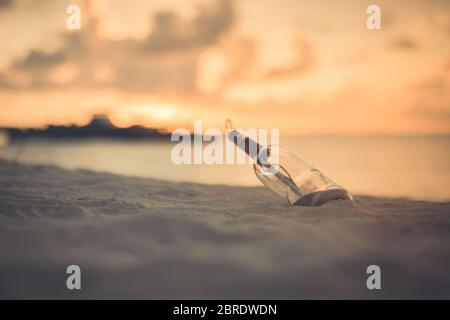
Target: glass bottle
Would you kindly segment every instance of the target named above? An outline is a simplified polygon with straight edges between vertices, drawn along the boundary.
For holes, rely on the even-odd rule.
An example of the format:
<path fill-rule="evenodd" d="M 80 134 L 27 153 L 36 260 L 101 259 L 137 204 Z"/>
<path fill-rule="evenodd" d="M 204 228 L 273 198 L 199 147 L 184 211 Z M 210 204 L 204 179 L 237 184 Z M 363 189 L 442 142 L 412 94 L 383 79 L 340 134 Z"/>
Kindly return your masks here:
<path fill-rule="evenodd" d="M 296 154 L 285 147 L 274 145 L 263 146 L 232 128 L 231 120 L 227 120 L 226 126 L 228 131 L 228 138 L 247 153 L 253 160 L 254 164 L 253 166 L 255 174 L 262 183 L 276 193 L 288 201 L 290 205 L 311 206 L 319 206 L 329 201 L 336 200 L 352 200 L 352 196 L 348 191 L 308 163 Z"/>

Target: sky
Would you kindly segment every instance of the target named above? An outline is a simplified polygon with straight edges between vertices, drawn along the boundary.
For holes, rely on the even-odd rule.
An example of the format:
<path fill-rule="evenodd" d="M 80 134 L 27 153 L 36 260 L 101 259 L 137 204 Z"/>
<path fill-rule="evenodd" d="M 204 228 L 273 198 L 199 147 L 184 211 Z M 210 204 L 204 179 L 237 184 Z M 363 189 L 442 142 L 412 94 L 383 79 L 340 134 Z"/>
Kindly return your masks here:
<path fill-rule="evenodd" d="M 204 127 L 224 128 L 226 118 L 231 118 L 235 126 L 243 128 L 279 128 L 281 134 L 295 135 L 324 134 L 450 134 L 450 1 L 381 1 L 345 0 L 341 1 L 265 0 L 184 0 L 144 1 L 98 0 L 92 1 L 0 0 L 0 127 L 43 127 L 49 124 L 86 124 L 95 113 L 107 114 L 118 127 L 138 124 L 170 130 L 177 128 L 192 128 L 194 120 L 203 120 Z M 71 3 L 81 6 L 81 30 L 68 30 L 66 9 Z M 367 7 L 376 3 L 381 9 L 381 30 L 370 30 L 366 27 Z"/>

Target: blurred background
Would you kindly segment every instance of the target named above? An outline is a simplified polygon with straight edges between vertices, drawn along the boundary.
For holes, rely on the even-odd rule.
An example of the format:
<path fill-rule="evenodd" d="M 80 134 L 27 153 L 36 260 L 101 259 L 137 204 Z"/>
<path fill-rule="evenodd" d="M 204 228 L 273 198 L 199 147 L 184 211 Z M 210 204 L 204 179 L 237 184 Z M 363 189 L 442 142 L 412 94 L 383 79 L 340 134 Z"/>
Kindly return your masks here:
<path fill-rule="evenodd" d="M 92 1 L 0 0 L 0 127 L 7 128 L 1 136 L 0 157 L 27 163 L 56 164 L 65 168 L 80 168 L 168 180 L 237 185 L 259 185 L 249 165 L 241 166 L 174 166 L 169 158 L 172 145 L 162 138 L 134 139 L 60 137 L 54 129 L 50 139 L 10 139 L 8 130 L 47 129 L 49 125 L 75 128 L 98 125 L 116 129 L 148 127 L 167 133 L 176 128 L 192 129 L 194 120 L 203 120 L 204 128 L 223 128 L 227 117 L 239 128 L 279 128 L 282 143 L 355 193 L 429 200 L 449 201 L 450 194 L 450 2 L 445 0 L 374 1 L 352 0 L 339 1 L 263 0 L 183 0 L 145 1 L 98 0 Z M 71 3 L 81 6 L 81 30 L 66 29 L 67 8 Z M 372 3 L 381 7 L 381 30 L 368 30 L 366 9 Z"/>

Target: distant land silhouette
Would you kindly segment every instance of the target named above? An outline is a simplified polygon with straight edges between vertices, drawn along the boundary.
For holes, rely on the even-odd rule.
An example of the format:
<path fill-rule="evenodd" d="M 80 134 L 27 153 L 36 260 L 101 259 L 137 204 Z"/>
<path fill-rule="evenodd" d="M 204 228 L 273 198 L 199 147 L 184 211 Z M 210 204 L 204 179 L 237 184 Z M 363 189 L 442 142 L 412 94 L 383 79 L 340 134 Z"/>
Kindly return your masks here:
<path fill-rule="evenodd" d="M 121 128 L 114 126 L 106 115 L 94 115 L 94 116 L 90 123 L 84 126 L 80 126 L 72 125 L 68 126 L 60 125 L 50 125 L 45 129 L 34 129 L 4 128 L 0 128 L 0 130 L 6 132 L 9 140 L 12 142 L 25 139 L 80 139 L 101 138 L 124 139 L 159 139 L 170 140 L 170 133 L 164 132 L 154 128 L 148 128 L 143 126 L 137 125 L 125 128 Z"/>

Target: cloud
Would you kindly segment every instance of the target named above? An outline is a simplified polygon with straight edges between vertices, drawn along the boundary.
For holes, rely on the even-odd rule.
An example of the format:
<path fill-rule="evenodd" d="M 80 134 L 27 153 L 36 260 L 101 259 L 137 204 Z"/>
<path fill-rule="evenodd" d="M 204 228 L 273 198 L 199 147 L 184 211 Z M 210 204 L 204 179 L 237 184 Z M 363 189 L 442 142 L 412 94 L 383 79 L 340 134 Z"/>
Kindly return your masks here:
<path fill-rule="evenodd" d="M 427 79 L 414 86 L 415 89 L 423 92 L 430 93 L 434 95 L 439 95 L 439 96 L 443 95 L 447 93 L 449 88 L 448 82 L 445 76 L 443 75 L 437 75 L 435 76 Z"/>
<path fill-rule="evenodd" d="M 30 50 L 24 58 L 17 60 L 9 71 L 11 76 L 17 73 L 26 73 L 32 80 L 27 83 L 28 87 L 51 88 L 60 87 L 61 83 L 54 81 L 54 74 L 63 69 L 64 65 L 75 65 L 77 70 L 63 84 L 72 86 L 111 87 L 125 91 L 194 94 L 197 90 L 196 84 L 198 63 L 202 49 L 215 44 L 231 27 L 234 22 L 234 11 L 231 2 L 227 0 L 218 0 L 211 5 L 198 8 L 197 14 L 191 19 L 180 18 L 175 11 L 166 11 L 155 14 L 152 20 L 152 29 L 147 37 L 140 40 L 133 39 L 119 40 L 99 39 L 97 33 L 100 20 L 90 13 L 88 6 L 85 11 L 83 26 L 81 30 L 60 35 L 62 45 L 57 51 L 50 52 L 34 49 Z M 2 79 L 0 87 L 10 88 L 16 86 Z M 105 74 L 99 77 L 99 69 L 108 70 Z"/>
<path fill-rule="evenodd" d="M 296 76 L 300 74 L 304 74 L 310 70 L 314 64 L 315 58 L 312 47 L 308 41 L 298 39 L 295 44 L 296 46 L 296 60 L 291 65 L 283 66 L 271 69 L 266 72 L 266 77 L 271 78 L 275 78 L 292 76 Z"/>
<path fill-rule="evenodd" d="M 14 3 L 14 0 L 0 0 L 0 10 L 3 9 L 12 7 Z"/>
<path fill-rule="evenodd" d="M 310 42 L 302 38 L 298 38 L 293 41 L 294 57 L 291 62 L 285 63 L 279 61 L 273 65 L 266 66 L 262 64 L 260 45 L 257 39 L 249 36 L 236 36 L 226 41 L 224 41 L 216 48 L 207 52 L 204 58 L 201 62 L 199 84 L 208 93 L 214 92 L 225 96 L 231 91 L 239 94 L 244 93 L 246 85 L 252 92 L 256 86 L 269 83 L 273 80 L 285 80 L 298 79 L 313 70 L 316 62 L 316 56 L 313 47 Z"/>
<path fill-rule="evenodd" d="M 15 66 L 20 69 L 35 69 L 48 68 L 61 63 L 67 59 L 67 54 L 63 51 L 57 51 L 53 53 L 47 53 L 40 51 L 35 50 L 31 50 L 27 57 L 22 60 L 17 62 Z"/>
<path fill-rule="evenodd" d="M 419 47 L 417 43 L 413 40 L 411 38 L 407 37 L 403 36 L 405 37 L 399 37 L 393 40 L 389 43 L 389 46 L 394 49 L 403 50 L 414 50 L 418 48 Z"/>
<path fill-rule="evenodd" d="M 161 12 L 155 15 L 153 21 L 153 30 L 144 42 L 143 47 L 147 52 L 158 53 L 189 49 L 198 49 L 214 43 L 231 27 L 234 21 L 234 12 L 230 1 L 224 0 L 219 0 L 214 7 L 201 7 L 196 15 L 192 20 L 184 21 L 180 18 L 172 11 L 167 11 Z"/>
<path fill-rule="evenodd" d="M 55 51 L 49 52 L 32 48 L 25 57 L 15 61 L 0 82 L 0 88 L 9 89 L 16 87 L 25 88 L 61 88 L 68 87 L 113 88 L 125 92 L 150 93 L 173 95 L 194 95 L 205 92 L 199 82 L 200 75 L 206 70 L 202 65 L 205 52 L 213 48 L 217 48 L 226 61 L 225 72 L 217 79 L 216 93 L 236 81 L 262 81 L 302 75 L 310 71 L 315 62 L 314 52 L 310 42 L 300 38 L 294 42 L 295 56 L 293 63 L 263 69 L 258 63 L 259 49 L 255 38 L 240 36 L 230 32 L 236 20 L 234 8 L 230 0 L 217 0 L 208 6 L 200 6 L 192 18 L 183 18 L 173 10 L 160 11 L 151 16 L 148 36 L 141 39 L 112 40 L 99 37 L 98 32 L 101 21 L 99 17 L 91 13 L 88 5 L 84 10 L 82 30 L 65 33 L 60 35 L 61 46 Z M 8 82 L 8 78 L 28 81 Z M 211 78 L 204 81 L 210 82 Z"/>
<path fill-rule="evenodd" d="M 6 74 L 0 73 L 0 88 L 5 88 L 10 86 L 10 85 L 5 75 Z"/>

